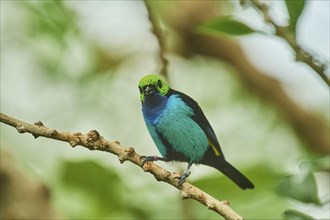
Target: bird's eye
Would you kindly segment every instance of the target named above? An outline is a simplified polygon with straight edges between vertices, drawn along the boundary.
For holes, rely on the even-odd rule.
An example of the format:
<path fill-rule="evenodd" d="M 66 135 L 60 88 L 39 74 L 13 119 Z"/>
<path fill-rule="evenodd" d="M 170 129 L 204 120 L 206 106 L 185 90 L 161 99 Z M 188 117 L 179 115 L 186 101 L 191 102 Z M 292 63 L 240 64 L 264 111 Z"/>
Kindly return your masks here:
<path fill-rule="evenodd" d="M 159 88 L 162 88 L 162 84 L 161 80 L 157 80 L 159 81 L 157 83 Z"/>
<path fill-rule="evenodd" d="M 143 93 L 143 91 L 141 87 L 137 87 L 139 88 L 139 92 L 142 93 Z"/>

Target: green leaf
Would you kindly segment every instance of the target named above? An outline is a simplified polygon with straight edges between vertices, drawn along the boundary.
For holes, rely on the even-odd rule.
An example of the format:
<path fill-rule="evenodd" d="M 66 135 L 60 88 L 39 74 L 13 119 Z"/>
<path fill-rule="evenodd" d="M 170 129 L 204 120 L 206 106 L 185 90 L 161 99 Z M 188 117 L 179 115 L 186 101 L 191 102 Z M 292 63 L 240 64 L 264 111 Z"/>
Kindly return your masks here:
<path fill-rule="evenodd" d="M 198 30 L 202 32 L 207 32 L 223 34 L 232 35 L 237 36 L 250 34 L 256 32 L 255 30 L 245 24 L 231 18 L 231 17 L 225 16 L 227 17 L 221 17 L 204 23 L 198 26 Z"/>
<path fill-rule="evenodd" d="M 306 214 L 297 210 L 289 209 L 287 210 L 283 213 L 284 217 L 284 219 L 289 220 L 314 220 L 314 218 L 309 215 Z"/>
<path fill-rule="evenodd" d="M 296 25 L 301 14 L 305 6 L 305 0 L 285 0 L 286 5 L 289 15 L 290 18 L 289 29 L 291 32 L 296 33 Z"/>
<path fill-rule="evenodd" d="M 276 189 L 279 195 L 295 199 L 305 203 L 309 203 L 320 204 L 320 202 L 317 193 L 317 187 L 315 178 L 311 172 L 307 174 L 294 175 L 290 175 L 283 178 L 282 179 L 279 183 Z"/>

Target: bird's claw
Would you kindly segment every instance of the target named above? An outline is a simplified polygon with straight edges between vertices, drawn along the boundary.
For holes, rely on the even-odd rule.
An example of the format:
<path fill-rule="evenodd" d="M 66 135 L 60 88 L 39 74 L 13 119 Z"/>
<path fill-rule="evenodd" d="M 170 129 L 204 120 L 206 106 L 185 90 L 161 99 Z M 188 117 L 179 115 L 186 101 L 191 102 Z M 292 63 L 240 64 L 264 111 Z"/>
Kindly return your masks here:
<path fill-rule="evenodd" d="M 153 156 L 143 156 L 140 158 L 144 158 L 144 159 L 141 166 L 143 167 L 145 163 L 150 162 L 148 161 L 152 161 L 152 162 L 157 160 L 157 157 Z"/>
<path fill-rule="evenodd" d="M 188 176 L 189 178 L 189 176 L 191 173 L 189 170 L 187 171 L 188 170 L 184 171 L 183 175 L 175 178 L 178 179 L 179 179 L 178 186 L 181 186 L 185 181 Z"/>

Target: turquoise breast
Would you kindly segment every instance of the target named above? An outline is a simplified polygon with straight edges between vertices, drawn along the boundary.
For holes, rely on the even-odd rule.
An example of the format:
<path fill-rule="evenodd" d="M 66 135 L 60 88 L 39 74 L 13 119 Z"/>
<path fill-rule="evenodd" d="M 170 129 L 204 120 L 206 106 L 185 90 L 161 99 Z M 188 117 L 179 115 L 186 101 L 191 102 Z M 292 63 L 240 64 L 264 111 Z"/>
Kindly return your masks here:
<path fill-rule="evenodd" d="M 182 100 L 178 95 L 171 95 L 168 99 L 162 111 L 158 112 L 158 116 L 153 118 L 153 120 L 148 122 L 146 120 L 147 127 L 158 149 L 164 158 L 176 160 L 170 157 L 174 155 L 167 155 L 168 150 L 159 136 L 158 133 L 160 133 L 174 151 L 181 153 L 187 160 L 197 163 L 202 160 L 203 157 L 208 148 L 208 139 L 201 127 L 192 119 L 193 114 L 193 110 L 186 104 Z"/>

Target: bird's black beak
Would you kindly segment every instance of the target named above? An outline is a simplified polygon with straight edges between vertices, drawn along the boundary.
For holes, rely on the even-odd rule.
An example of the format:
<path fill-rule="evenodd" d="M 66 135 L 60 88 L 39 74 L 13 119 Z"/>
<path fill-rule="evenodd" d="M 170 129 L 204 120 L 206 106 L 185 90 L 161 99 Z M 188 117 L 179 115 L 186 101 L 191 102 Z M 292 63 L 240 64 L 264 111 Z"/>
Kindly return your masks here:
<path fill-rule="evenodd" d="M 149 85 L 147 86 L 145 86 L 143 90 L 144 91 L 144 95 L 146 95 L 146 96 L 154 94 L 157 90 L 155 87 L 156 86 Z"/>

